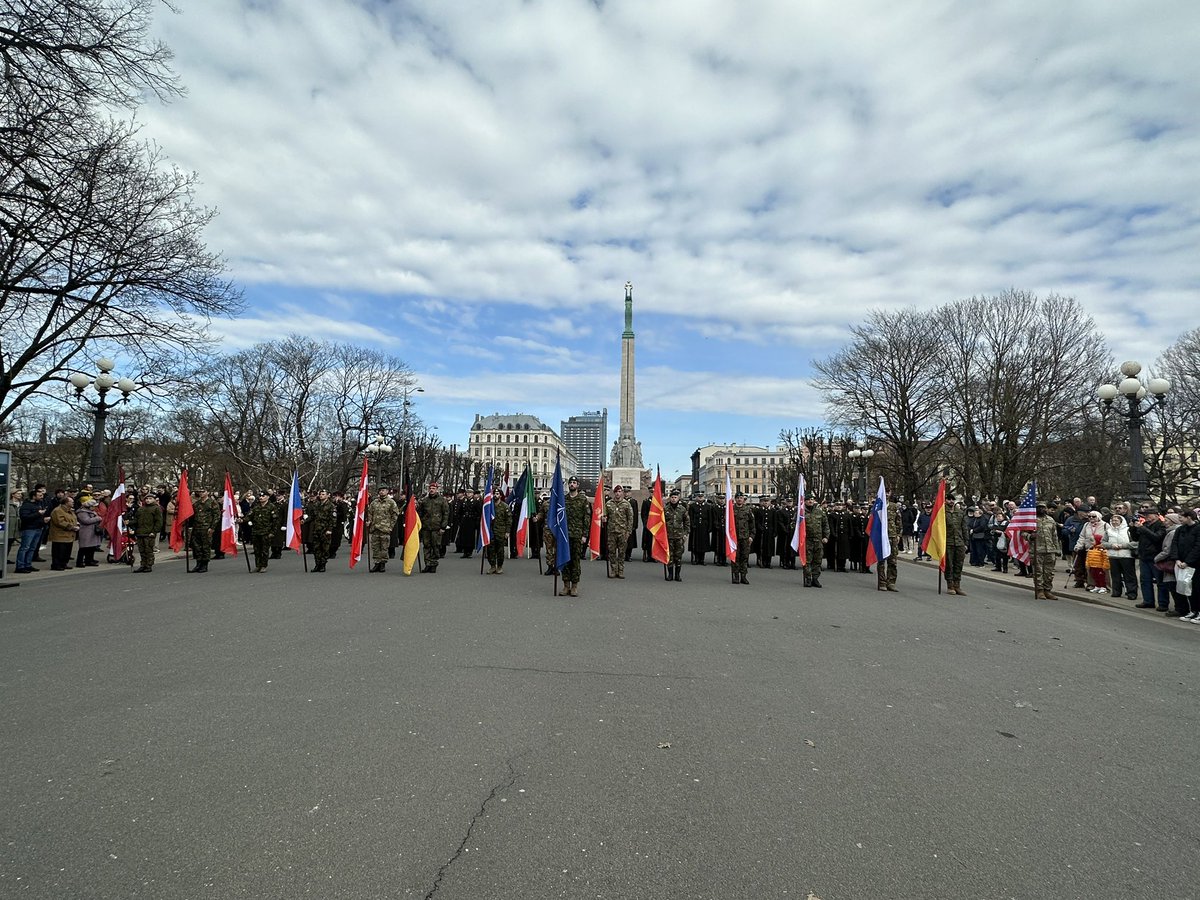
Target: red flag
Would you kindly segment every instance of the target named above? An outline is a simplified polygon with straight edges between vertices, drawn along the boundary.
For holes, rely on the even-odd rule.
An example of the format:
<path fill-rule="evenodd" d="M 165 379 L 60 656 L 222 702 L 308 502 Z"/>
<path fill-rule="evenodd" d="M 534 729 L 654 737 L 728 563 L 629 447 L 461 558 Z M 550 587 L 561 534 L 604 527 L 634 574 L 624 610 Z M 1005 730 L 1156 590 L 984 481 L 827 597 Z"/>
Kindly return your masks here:
<path fill-rule="evenodd" d="M 368 459 L 364 456 L 363 466 L 360 481 L 360 486 L 357 498 L 349 564 L 352 570 L 361 557 L 364 537 L 365 512 L 368 500 Z"/>
<path fill-rule="evenodd" d="M 240 511 L 235 500 L 230 475 L 226 471 L 222 508 L 221 538 L 220 545 L 222 553 L 237 555 L 236 520 Z"/>
<path fill-rule="evenodd" d="M 653 538 L 651 553 L 653 559 L 665 565 L 669 563 L 670 555 L 662 495 L 661 473 L 657 470 L 650 510 L 647 520 L 646 526 L 651 531 Z"/>
<path fill-rule="evenodd" d="M 181 473 L 176 500 L 176 512 L 169 538 L 169 545 L 172 550 L 177 553 L 183 548 L 184 544 L 182 533 L 184 523 L 192 517 L 194 512 L 189 489 L 187 471 L 185 467 Z"/>
<path fill-rule="evenodd" d="M 109 553 L 114 560 L 118 560 L 122 558 L 126 544 L 123 519 L 127 501 L 126 494 L 125 477 L 122 466 L 118 467 L 118 483 L 108 503 L 102 524 L 109 537 L 110 543 Z"/>
<path fill-rule="evenodd" d="M 601 519 L 604 514 L 604 496 L 603 492 L 604 486 L 602 475 L 598 481 L 594 497 L 588 545 L 588 549 L 591 553 L 593 561 L 601 555 L 600 541 L 601 527 Z"/>

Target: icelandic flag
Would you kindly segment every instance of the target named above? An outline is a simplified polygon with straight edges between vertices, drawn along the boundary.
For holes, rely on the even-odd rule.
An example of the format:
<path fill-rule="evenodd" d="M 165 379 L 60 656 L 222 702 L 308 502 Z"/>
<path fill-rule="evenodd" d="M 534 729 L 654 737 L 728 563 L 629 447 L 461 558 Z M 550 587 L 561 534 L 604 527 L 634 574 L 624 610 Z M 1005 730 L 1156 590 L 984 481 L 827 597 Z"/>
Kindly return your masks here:
<path fill-rule="evenodd" d="M 890 557 L 892 553 L 887 527 L 887 496 L 883 477 L 881 475 L 878 492 L 870 513 L 866 529 L 866 534 L 868 538 L 865 560 L 867 566 L 871 566 Z"/>
<path fill-rule="evenodd" d="M 225 483 L 222 501 L 222 514 L 220 544 L 221 552 L 237 556 L 236 520 L 240 511 L 237 506 L 234 496 L 230 475 L 227 470 L 225 477 Z"/>
<path fill-rule="evenodd" d="M 288 506 L 286 524 L 286 546 L 294 550 L 298 553 L 302 553 L 301 524 L 303 513 L 303 505 L 298 482 L 298 473 L 294 468 L 293 477 Z"/>
<path fill-rule="evenodd" d="M 799 474 L 797 493 L 797 508 L 793 534 L 790 545 L 800 561 L 807 561 L 806 531 L 805 482 L 804 474 Z"/>
<path fill-rule="evenodd" d="M 491 528 L 495 513 L 493 479 L 494 472 L 493 467 L 489 464 L 488 472 L 485 484 L 485 490 L 481 510 L 481 515 L 476 547 L 477 551 L 481 550 L 492 542 Z"/>
<path fill-rule="evenodd" d="M 729 472 L 727 468 L 726 474 L 725 531 L 726 557 L 731 563 L 737 559 L 737 540 L 732 487 Z"/>
<path fill-rule="evenodd" d="M 560 569 L 573 558 L 570 536 L 567 523 L 565 504 L 565 494 L 562 477 L 560 455 L 556 455 L 556 463 L 552 481 L 547 519 L 547 525 L 556 539 L 556 565 Z"/>

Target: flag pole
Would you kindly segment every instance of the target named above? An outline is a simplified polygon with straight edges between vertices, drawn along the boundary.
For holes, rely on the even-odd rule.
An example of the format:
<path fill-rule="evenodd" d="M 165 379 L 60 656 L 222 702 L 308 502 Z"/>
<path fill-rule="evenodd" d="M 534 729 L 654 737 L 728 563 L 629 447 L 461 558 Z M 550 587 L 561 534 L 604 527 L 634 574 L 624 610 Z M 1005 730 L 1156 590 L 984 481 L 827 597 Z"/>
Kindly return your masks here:
<path fill-rule="evenodd" d="M 939 563 L 938 572 L 937 593 L 940 595 L 942 592 L 942 578 L 943 572 Z"/>
<path fill-rule="evenodd" d="M 241 543 L 243 550 L 243 554 L 246 560 L 248 574 L 251 574 L 251 567 L 249 555 L 244 538 L 242 538 Z"/>
<path fill-rule="evenodd" d="M 1038 599 L 1037 594 L 1037 588 L 1039 571 L 1037 554 L 1036 531 L 1030 535 L 1031 567 L 1034 576 L 1030 579 L 1033 583 L 1033 591 L 1034 599 Z"/>
<path fill-rule="evenodd" d="M 307 546 L 301 535 L 301 541 L 300 539 L 303 560 L 304 568 L 304 572 L 307 574 L 309 570 L 307 558 Z"/>
<path fill-rule="evenodd" d="M 184 541 L 185 559 L 185 573 L 191 573 L 189 552 L 190 548 L 190 538 L 192 529 L 190 525 L 185 525 Z"/>

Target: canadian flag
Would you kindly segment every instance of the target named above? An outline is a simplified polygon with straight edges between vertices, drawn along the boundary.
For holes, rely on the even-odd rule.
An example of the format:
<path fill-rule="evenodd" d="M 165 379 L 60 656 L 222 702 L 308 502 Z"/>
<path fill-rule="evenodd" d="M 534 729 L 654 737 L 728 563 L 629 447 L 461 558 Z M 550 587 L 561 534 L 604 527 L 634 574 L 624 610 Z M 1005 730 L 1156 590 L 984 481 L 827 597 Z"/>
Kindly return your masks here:
<path fill-rule="evenodd" d="M 237 555 L 237 546 L 236 523 L 239 511 L 232 487 L 230 474 L 226 471 L 222 508 L 221 535 L 220 546 L 223 553 Z"/>

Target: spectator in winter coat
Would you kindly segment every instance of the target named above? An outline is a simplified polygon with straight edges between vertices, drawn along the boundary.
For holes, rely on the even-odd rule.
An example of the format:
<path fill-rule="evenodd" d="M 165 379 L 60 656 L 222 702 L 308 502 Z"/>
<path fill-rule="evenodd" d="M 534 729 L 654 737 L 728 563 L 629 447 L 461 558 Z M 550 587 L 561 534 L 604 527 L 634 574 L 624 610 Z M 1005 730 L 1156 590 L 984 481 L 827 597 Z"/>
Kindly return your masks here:
<path fill-rule="evenodd" d="M 1136 547 L 1135 554 L 1139 570 L 1142 592 L 1142 602 L 1138 604 L 1139 608 L 1154 609 L 1156 597 L 1159 610 L 1164 612 L 1169 608 L 1170 590 L 1162 581 L 1162 573 L 1155 564 L 1155 557 L 1162 548 L 1166 528 L 1158 509 L 1150 507 L 1143 510 L 1140 522 L 1130 525 L 1130 536 Z"/>
<path fill-rule="evenodd" d="M 1077 563 L 1086 574 L 1087 586 L 1089 590 L 1097 587 L 1093 574 L 1086 565 L 1086 556 L 1088 551 L 1101 543 L 1103 539 L 1105 526 L 1100 511 L 1093 510 L 1088 513 L 1073 548 L 1077 555 Z M 1076 576 L 1076 586 L 1083 586 L 1084 578 L 1077 569 Z"/>
<path fill-rule="evenodd" d="M 1104 538 L 1101 545 L 1109 554 L 1109 569 L 1112 583 L 1111 592 L 1113 597 L 1119 597 L 1123 593 L 1128 599 L 1137 600 L 1137 594 L 1134 552 L 1134 544 L 1131 538 L 1128 524 L 1122 515 L 1114 514 L 1106 525 Z"/>

